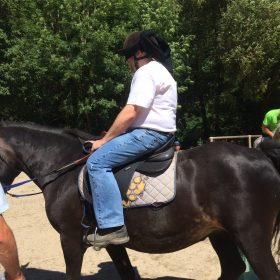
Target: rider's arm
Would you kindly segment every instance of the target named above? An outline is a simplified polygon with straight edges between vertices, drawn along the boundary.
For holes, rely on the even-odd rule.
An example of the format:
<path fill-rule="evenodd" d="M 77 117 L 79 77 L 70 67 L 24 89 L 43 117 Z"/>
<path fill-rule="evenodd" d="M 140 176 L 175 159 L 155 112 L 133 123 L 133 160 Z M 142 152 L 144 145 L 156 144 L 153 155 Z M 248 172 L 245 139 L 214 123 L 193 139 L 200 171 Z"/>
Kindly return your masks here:
<path fill-rule="evenodd" d="M 266 126 L 262 124 L 262 127 L 261 127 L 264 134 L 265 134 L 272 138 L 274 134 L 271 130 L 269 130 Z"/>
<path fill-rule="evenodd" d="M 92 151 L 97 149 L 109 141 L 127 130 L 134 121 L 138 115 L 141 110 L 142 107 L 135 105 L 127 104 L 121 111 L 118 115 L 110 128 L 106 134 L 102 139 L 95 141 L 89 141 L 93 143 L 92 147 Z"/>

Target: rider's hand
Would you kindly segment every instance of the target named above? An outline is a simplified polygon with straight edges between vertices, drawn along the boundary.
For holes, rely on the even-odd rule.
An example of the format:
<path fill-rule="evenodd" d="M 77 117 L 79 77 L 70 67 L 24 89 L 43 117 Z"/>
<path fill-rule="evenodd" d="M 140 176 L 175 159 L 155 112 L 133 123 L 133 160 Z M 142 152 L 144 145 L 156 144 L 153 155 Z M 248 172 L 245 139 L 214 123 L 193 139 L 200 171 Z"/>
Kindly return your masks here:
<path fill-rule="evenodd" d="M 101 147 L 101 146 L 105 144 L 105 141 L 102 139 L 98 139 L 100 140 L 90 141 L 86 141 L 86 143 L 91 143 L 92 147 L 91 145 L 91 152 L 95 151 L 96 150 Z"/>

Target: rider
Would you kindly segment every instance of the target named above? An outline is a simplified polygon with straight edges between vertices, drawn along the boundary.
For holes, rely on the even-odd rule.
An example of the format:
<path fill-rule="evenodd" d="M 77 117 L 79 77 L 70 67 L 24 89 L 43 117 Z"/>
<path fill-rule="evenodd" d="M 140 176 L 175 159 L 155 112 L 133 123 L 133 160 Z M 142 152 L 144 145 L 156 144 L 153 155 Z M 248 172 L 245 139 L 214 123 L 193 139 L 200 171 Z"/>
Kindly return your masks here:
<path fill-rule="evenodd" d="M 87 240 L 97 251 L 111 244 L 122 244 L 130 241 L 124 222 L 121 194 L 112 171 L 113 168 L 126 164 L 141 156 L 159 148 L 169 140 L 176 130 L 177 85 L 170 72 L 171 70 L 170 49 L 164 40 L 159 37 L 152 31 L 132 32 L 127 38 L 119 54 L 124 56 L 133 74 L 130 91 L 127 103 L 118 115 L 110 128 L 103 138 L 95 141 L 91 141 L 93 154 L 88 158 L 87 165 L 93 199 L 94 211 L 98 226 L 95 233 L 88 235 Z"/>
<path fill-rule="evenodd" d="M 13 233 L 10 228 L 7 224 L 2 214 L 9 208 L 9 205 L 6 198 L 2 187 L 0 182 L 0 264 L 4 267 L 6 274 L 6 279 L 13 280 L 26 280 L 20 268 L 16 243 Z"/>

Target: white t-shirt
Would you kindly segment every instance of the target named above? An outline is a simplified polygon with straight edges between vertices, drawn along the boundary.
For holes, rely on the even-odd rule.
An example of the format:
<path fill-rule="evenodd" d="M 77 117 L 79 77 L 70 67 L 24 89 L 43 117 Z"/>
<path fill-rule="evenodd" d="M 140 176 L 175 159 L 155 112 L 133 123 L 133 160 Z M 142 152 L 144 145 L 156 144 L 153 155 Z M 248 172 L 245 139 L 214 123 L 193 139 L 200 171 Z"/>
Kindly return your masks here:
<path fill-rule="evenodd" d="M 153 129 L 158 131 L 169 132 L 176 132 L 176 120 L 177 98 L 177 84 L 173 77 L 163 65 L 156 61 L 151 61 L 138 69 L 135 73 L 132 79 L 130 93 L 128 99 L 127 104 L 135 105 L 143 107 L 138 117 L 130 127 L 140 127 Z"/>

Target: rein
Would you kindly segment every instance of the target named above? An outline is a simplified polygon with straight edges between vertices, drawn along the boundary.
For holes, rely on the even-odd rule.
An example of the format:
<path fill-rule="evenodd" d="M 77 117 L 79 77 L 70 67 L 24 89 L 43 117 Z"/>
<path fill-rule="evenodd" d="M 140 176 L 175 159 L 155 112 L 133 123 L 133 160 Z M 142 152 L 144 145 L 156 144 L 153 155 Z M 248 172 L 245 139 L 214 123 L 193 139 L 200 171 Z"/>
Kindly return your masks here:
<path fill-rule="evenodd" d="M 41 192 L 36 193 L 32 194 L 20 195 L 12 194 L 8 193 L 9 190 L 11 189 L 22 185 L 39 179 L 40 178 L 48 176 L 54 174 L 56 174 L 69 168 L 73 166 L 77 165 L 86 159 L 92 154 L 90 153 L 85 156 L 66 165 L 57 169 L 55 169 L 41 176 L 36 177 L 24 181 L 9 185 L 5 185 L 3 186 L 4 192 L 7 192 L 7 195 L 8 194 L 14 197 L 18 197 L 25 196 L 33 195 L 41 193 Z"/>

